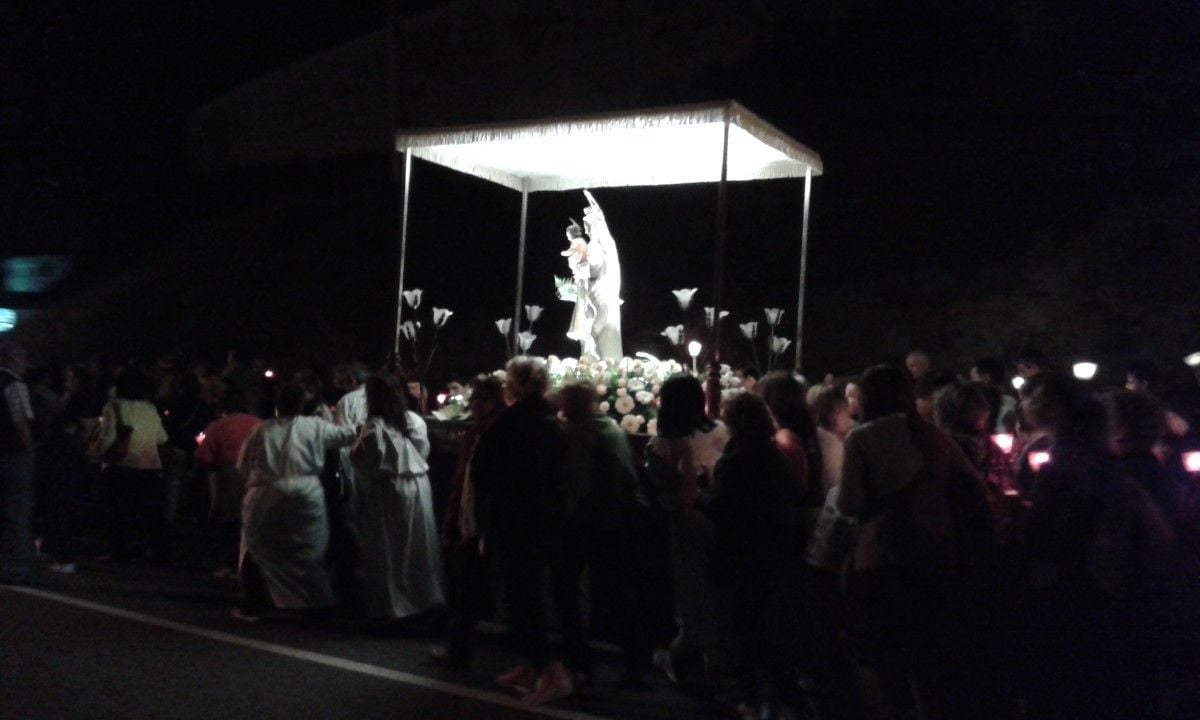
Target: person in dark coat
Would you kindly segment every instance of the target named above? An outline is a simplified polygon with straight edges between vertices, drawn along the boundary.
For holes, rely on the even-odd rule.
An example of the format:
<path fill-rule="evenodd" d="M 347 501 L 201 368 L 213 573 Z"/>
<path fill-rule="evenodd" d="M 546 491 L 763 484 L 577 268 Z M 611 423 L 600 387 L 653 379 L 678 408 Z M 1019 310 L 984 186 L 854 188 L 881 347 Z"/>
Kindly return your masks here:
<path fill-rule="evenodd" d="M 779 700 L 783 674 L 773 636 L 770 611 L 787 563 L 799 561 L 791 556 L 791 513 L 797 502 L 797 490 L 789 462 L 774 443 L 775 423 L 765 402 L 758 396 L 745 392 L 726 401 L 721 414 L 731 437 L 715 468 L 712 494 L 701 504 L 712 522 L 714 539 L 711 570 L 719 599 L 718 610 L 730 613 L 735 642 L 739 712 L 755 711 L 763 701 Z"/>
<path fill-rule="evenodd" d="M 548 374 L 543 360 L 520 356 L 508 362 L 505 389 L 512 404 L 480 440 L 472 468 L 476 484 L 477 527 L 485 554 L 492 556 L 502 578 L 512 632 L 521 663 L 496 678 L 498 685 L 520 691 L 526 704 L 542 704 L 571 694 L 573 687 L 571 678 L 560 661 L 551 659 L 542 589 L 542 574 L 550 565 L 560 545 L 562 463 L 564 454 L 564 438 L 553 409 L 544 397 L 548 387 Z"/>

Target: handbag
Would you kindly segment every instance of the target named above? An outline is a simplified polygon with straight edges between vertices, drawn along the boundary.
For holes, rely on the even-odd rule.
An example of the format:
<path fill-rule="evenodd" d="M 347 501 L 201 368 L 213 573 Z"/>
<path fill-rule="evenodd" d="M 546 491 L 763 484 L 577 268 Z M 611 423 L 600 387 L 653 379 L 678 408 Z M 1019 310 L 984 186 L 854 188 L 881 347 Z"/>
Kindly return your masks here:
<path fill-rule="evenodd" d="M 857 527 L 857 519 L 842 515 L 836 506 L 839 488 L 835 486 L 828 493 L 812 534 L 805 549 L 803 561 L 810 566 L 831 571 L 840 571 L 855 543 Z"/>
<path fill-rule="evenodd" d="M 93 431 L 94 435 L 89 441 L 88 455 L 107 465 L 118 463 L 129 454 L 133 427 L 124 423 L 119 403 L 114 400 L 111 404 L 114 412 L 116 433 L 114 441 L 106 448 L 100 448 L 103 435 L 102 424 L 98 424 Z"/>

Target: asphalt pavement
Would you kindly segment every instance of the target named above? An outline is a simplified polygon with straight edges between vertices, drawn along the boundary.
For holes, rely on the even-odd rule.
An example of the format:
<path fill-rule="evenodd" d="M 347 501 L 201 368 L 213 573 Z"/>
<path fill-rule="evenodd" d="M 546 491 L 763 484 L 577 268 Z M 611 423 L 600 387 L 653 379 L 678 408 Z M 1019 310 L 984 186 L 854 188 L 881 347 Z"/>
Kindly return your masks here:
<path fill-rule="evenodd" d="M 237 589 L 235 581 L 215 578 L 204 570 L 141 564 L 117 565 L 83 561 L 75 575 L 46 574 L 32 587 L 0 586 L 0 720 L 168 718 L 182 720 L 218 719 L 425 718 L 704 718 L 713 715 L 710 704 L 672 689 L 663 677 L 650 677 L 648 690 L 629 690 L 619 686 L 620 658 L 614 653 L 600 652 L 594 677 L 571 697 L 542 708 L 523 708 L 517 697 L 496 688 L 490 680 L 514 661 L 498 634 L 481 630 L 471 670 L 459 671 L 427 665 L 424 658 L 435 636 L 362 625 L 344 618 L 324 627 L 281 618 L 249 624 L 230 617 Z"/>

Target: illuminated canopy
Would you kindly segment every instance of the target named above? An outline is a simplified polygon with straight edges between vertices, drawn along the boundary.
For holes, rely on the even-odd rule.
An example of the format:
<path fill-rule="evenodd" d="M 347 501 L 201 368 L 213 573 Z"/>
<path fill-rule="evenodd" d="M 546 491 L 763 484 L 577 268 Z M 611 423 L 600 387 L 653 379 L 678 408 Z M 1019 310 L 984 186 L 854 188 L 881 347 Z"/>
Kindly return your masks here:
<path fill-rule="evenodd" d="M 715 182 L 721 181 L 725 123 L 729 125 L 727 177 L 731 182 L 821 175 L 823 168 L 820 156 L 734 101 L 541 121 L 454 127 L 397 133 L 396 150 L 524 192 L 573 190 L 585 188 Z"/>

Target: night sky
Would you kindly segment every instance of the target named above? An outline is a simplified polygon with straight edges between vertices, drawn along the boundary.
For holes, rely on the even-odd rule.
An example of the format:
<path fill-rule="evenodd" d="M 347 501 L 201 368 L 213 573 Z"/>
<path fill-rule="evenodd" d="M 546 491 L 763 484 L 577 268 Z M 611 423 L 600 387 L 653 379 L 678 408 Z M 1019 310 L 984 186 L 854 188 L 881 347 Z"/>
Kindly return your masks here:
<path fill-rule="evenodd" d="M 1200 264 L 1200 25 L 1195 2 L 1089 3 L 1077 9 L 1054 9 L 1035 2 L 996 0 L 949 8 L 870 1 L 813 3 L 785 13 L 787 34 L 766 27 L 741 67 L 714 70 L 713 96 L 737 99 L 821 153 L 828 173 L 814 183 L 805 370 L 847 373 L 921 345 L 947 365 L 1036 344 L 1065 361 L 1085 354 L 1113 366 L 1139 355 L 1172 361 L 1200 347 L 1200 299 L 1194 272 Z M 0 232 L 3 254 L 61 252 L 73 255 L 77 272 L 46 302 L 62 304 L 137 257 L 163 276 L 144 285 L 179 288 L 177 303 L 134 316 L 127 334 L 71 327 L 45 343 L 65 354 L 64 339 L 78 338 L 78 352 L 97 352 L 105 340 L 143 352 L 209 352 L 237 341 L 269 354 L 327 358 L 380 355 L 389 343 L 397 191 L 386 152 L 208 178 L 199 173 L 185 146 L 187 117 L 196 109 L 246 81 L 387 25 L 384 3 L 86 3 L 47 2 L 0 10 L 2 173 Z M 498 366 L 503 351 L 489 320 L 511 313 L 511 252 L 496 239 L 515 235 L 517 204 L 511 193 L 419 166 L 413 232 L 440 239 L 414 255 L 411 280 L 458 313 L 446 331 L 447 367 Z M 598 191 L 626 257 L 627 341 L 659 351 L 657 330 L 678 320 L 669 289 L 710 283 L 710 231 L 716 192 L 710 187 Z M 798 185 L 736 186 L 730 197 L 730 310 L 742 322 L 769 304 L 794 310 Z M 536 256 L 526 280 L 528 301 L 553 304 L 547 290 L 565 217 L 579 212 L 582 197 L 535 196 L 530 228 Z M 255 249 L 233 229 L 276 218 L 272 249 Z M 221 267 L 252 266 L 259 295 L 220 285 Z M 567 351 L 550 340 L 567 309 L 562 305 L 543 321 L 548 350 Z M 104 302 L 136 307 L 140 290 L 109 290 Z M 401 13 L 419 13 L 439 3 L 402 3 Z M 179 282 L 216 271 L 217 283 Z M 738 360 L 746 349 L 735 344 L 727 352 Z M 295 238 L 281 255 L 279 237 Z M 335 292 L 348 284 L 373 289 Z"/>

